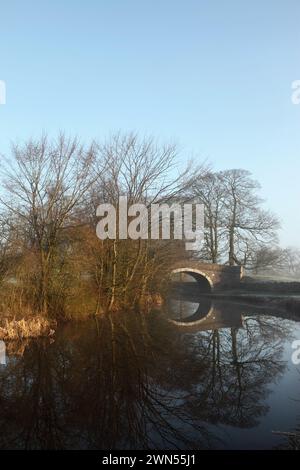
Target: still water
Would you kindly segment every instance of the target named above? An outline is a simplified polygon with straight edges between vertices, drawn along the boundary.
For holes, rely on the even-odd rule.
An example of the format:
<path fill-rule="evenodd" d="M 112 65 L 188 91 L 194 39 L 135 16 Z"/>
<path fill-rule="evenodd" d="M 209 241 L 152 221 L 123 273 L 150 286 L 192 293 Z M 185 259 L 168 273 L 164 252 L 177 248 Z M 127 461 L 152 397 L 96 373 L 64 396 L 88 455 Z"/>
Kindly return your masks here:
<path fill-rule="evenodd" d="M 231 304 L 212 303 L 208 299 L 192 300 L 172 299 L 165 312 L 153 312 L 147 315 L 121 313 L 111 317 L 66 325 L 58 330 L 54 340 L 47 339 L 7 344 L 7 364 L 0 367 L 0 449 L 203 449 L 269 449 L 288 444 L 286 438 L 273 432 L 289 432 L 300 428 L 300 367 L 292 363 L 292 341 L 300 338 L 300 323 L 272 311 L 267 311 Z"/>

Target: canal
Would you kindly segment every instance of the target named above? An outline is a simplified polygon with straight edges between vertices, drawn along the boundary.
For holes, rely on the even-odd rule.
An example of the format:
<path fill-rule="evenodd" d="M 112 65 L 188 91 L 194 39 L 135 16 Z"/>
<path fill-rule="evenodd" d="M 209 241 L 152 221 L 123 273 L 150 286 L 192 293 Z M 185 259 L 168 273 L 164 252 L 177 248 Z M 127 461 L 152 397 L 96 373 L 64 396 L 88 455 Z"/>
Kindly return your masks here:
<path fill-rule="evenodd" d="M 300 367 L 292 362 L 292 342 L 300 337 L 300 323 L 279 312 L 223 302 L 214 303 L 206 299 L 171 299 L 166 308 L 146 314 L 121 312 L 107 317 L 94 318 L 89 321 L 69 324 L 59 328 L 54 338 L 6 344 L 6 365 L 0 365 L 0 449 L 252 449 L 272 449 L 292 445 L 291 440 L 281 433 L 295 432 L 300 426 Z"/>

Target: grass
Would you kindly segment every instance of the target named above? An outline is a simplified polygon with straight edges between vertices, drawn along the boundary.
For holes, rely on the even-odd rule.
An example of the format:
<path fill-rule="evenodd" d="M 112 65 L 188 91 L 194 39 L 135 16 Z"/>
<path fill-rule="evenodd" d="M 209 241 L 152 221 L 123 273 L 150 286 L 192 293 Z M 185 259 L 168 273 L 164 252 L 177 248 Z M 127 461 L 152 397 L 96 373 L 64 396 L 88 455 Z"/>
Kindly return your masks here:
<path fill-rule="evenodd" d="M 16 340 L 26 338 L 32 338 L 44 336 L 52 336 L 55 332 L 53 328 L 54 324 L 45 318 L 41 316 L 37 316 L 29 318 L 25 319 L 17 320 L 15 318 L 11 319 L 5 319 L 0 327 L 0 340 Z"/>

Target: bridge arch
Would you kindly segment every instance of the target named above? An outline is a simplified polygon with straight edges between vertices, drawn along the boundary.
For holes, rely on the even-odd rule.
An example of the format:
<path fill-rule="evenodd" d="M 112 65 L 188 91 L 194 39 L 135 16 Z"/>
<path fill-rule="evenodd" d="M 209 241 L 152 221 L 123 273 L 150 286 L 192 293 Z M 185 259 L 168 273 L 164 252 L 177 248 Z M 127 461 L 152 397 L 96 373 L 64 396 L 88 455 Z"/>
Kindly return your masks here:
<path fill-rule="evenodd" d="M 166 313 L 167 311 L 168 320 L 173 323 L 177 325 L 186 326 L 190 325 L 193 326 L 202 323 L 202 319 L 209 319 L 214 310 L 212 301 L 209 297 L 200 299 L 196 301 L 190 301 L 183 298 L 177 297 L 179 298 L 172 298 L 168 299 L 167 308 Z"/>
<path fill-rule="evenodd" d="M 168 319 L 169 322 L 179 327 L 183 327 L 188 329 L 192 327 L 201 326 L 202 324 L 206 325 L 210 321 L 214 321 L 216 317 L 215 318 L 214 306 L 212 305 L 209 311 L 203 316 L 202 315 L 198 318 L 194 318 L 197 316 L 193 314 L 193 317 L 188 318 L 184 321 L 183 321 L 179 319 Z"/>
<path fill-rule="evenodd" d="M 209 275 L 200 270 L 195 268 L 185 267 L 179 267 L 181 268 L 176 268 L 172 270 L 171 274 L 182 273 L 187 274 L 193 277 L 196 281 L 201 290 L 201 292 L 205 293 L 209 293 L 213 290 L 214 286 L 213 282 Z"/>

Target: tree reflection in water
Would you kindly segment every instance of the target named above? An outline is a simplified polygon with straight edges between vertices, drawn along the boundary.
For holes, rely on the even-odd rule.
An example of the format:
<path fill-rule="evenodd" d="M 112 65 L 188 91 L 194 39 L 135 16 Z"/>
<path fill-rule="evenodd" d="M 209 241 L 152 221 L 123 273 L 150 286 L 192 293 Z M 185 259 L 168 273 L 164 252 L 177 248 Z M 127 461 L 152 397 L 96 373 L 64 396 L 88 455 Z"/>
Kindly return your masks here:
<path fill-rule="evenodd" d="M 67 448 L 116 449 L 142 448 L 163 449 L 194 449 L 222 446 L 213 425 L 227 424 L 244 428 L 256 425 L 268 409 L 264 401 L 269 392 L 268 385 L 283 373 L 285 365 L 281 360 L 282 349 L 281 340 L 290 333 L 282 320 L 271 316 L 246 316 L 243 328 L 234 327 L 207 331 L 183 330 L 166 319 L 162 313 L 156 312 L 146 315 L 122 312 L 85 323 L 67 326 L 58 332 L 52 345 L 46 340 L 31 341 L 20 354 L 10 349 L 7 367 L 0 370 L 0 448 L 51 449 Z"/>

